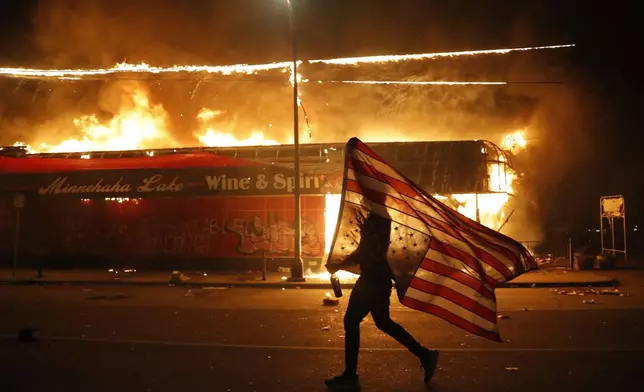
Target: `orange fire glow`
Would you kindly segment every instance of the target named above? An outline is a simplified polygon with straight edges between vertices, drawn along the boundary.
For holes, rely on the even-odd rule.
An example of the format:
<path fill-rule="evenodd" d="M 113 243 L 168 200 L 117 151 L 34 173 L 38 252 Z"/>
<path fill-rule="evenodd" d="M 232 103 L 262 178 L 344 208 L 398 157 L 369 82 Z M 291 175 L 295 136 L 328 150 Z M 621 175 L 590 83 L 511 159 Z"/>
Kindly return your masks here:
<path fill-rule="evenodd" d="M 29 144 L 22 142 L 16 142 L 14 146 L 22 146 L 26 148 L 28 153 L 47 152 L 72 152 L 142 150 L 173 147 L 179 145 L 171 136 L 168 125 L 168 115 L 162 105 L 151 104 L 147 94 L 143 89 L 135 89 L 130 93 L 128 102 L 121 110 L 108 121 L 100 121 L 96 115 L 84 115 L 73 120 L 73 128 L 78 136 L 61 139 L 54 139 L 48 135 Z M 253 131 L 245 138 L 238 138 L 231 132 L 216 129 L 212 124 L 223 112 L 203 107 L 196 116 L 201 128 L 194 133 L 196 138 L 203 146 L 214 147 L 268 145 L 278 145 L 278 141 L 266 138 L 262 131 Z M 90 154 L 84 154 L 82 158 L 90 159 Z M 154 155 L 151 151 L 147 155 Z"/>
<path fill-rule="evenodd" d="M 141 89 L 135 89 L 129 93 L 127 101 L 118 113 L 108 121 L 104 122 L 100 121 L 96 115 L 86 115 L 73 119 L 73 125 L 79 136 L 67 138 L 62 140 L 51 140 L 46 137 L 33 143 L 35 151 L 46 152 L 76 152 L 99 151 L 115 151 L 158 148 L 171 146 L 176 144 L 170 135 L 167 124 L 167 113 L 161 105 L 152 105 L 146 92 Z"/>
<path fill-rule="evenodd" d="M 511 152 L 515 154 L 525 149 L 527 145 L 526 134 L 526 130 L 518 130 L 505 136 L 502 141 L 500 146 L 503 150 Z"/>
<path fill-rule="evenodd" d="M 35 150 L 46 152 L 78 152 L 166 148 L 175 144 L 169 132 L 166 112 L 162 106 L 151 104 L 145 91 L 141 89 L 136 89 L 131 92 L 130 102 L 110 120 L 102 122 L 94 115 L 81 116 L 75 119 L 73 123 L 80 136 L 59 140 L 40 140 L 32 144 L 38 146 Z M 470 194 L 438 195 L 439 199 L 471 219 L 477 219 L 477 208 L 479 222 L 491 228 L 498 229 L 506 217 L 504 208 L 513 192 L 512 183 L 516 174 L 506 166 L 504 156 L 500 156 L 499 161 L 488 163 L 489 185 L 489 193 L 476 195 Z M 279 145 L 280 141 L 267 138 L 262 131 L 252 131 L 245 138 L 232 133 L 217 129 L 217 123 L 223 112 L 203 107 L 196 116 L 200 126 L 194 134 L 201 144 L 207 146 L 230 146 Z M 325 234 L 327 241 L 325 248 L 327 253 L 330 249 L 330 242 L 334 234 L 340 203 L 340 195 L 326 195 Z M 389 131 L 372 132 L 363 139 L 368 142 L 411 141 L 404 133 Z M 500 144 L 505 148 L 526 148 L 525 129 L 505 136 Z M 23 143 L 15 143 L 27 147 L 29 152 L 35 152 Z M 84 154 L 82 158 L 91 159 L 90 154 Z M 319 279 L 327 279 L 326 275 Z"/>
<path fill-rule="evenodd" d="M 79 79 L 85 77 L 91 77 L 115 74 L 132 73 L 150 73 L 154 74 L 167 73 L 200 73 L 226 75 L 241 74 L 251 75 L 261 71 L 287 69 L 292 66 L 292 62 L 277 62 L 273 63 L 251 65 L 243 64 L 220 66 L 177 65 L 170 67 L 161 67 L 151 66 L 145 63 L 137 64 L 120 63 L 111 68 L 101 69 L 36 69 L 0 67 L 0 76 L 23 78 L 36 78 Z M 501 55 L 515 52 L 569 48 L 574 47 L 574 44 L 495 49 L 469 51 L 394 55 L 385 55 L 313 60 L 308 61 L 312 63 L 316 63 L 340 65 L 354 65 L 373 63 L 383 63 L 451 57 L 486 55 L 496 54 Z"/>
<path fill-rule="evenodd" d="M 223 113 L 221 111 L 213 110 L 206 108 L 202 108 L 197 116 L 202 125 L 202 130 L 194 134 L 202 145 L 210 147 L 223 147 L 246 146 L 273 145 L 281 144 L 277 141 L 265 138 L 263 132 L 259 131 L 252 131 L 248 137 L 244 139 L 239 139 L 231 133 L 216 130 L 209 124 Z"/>

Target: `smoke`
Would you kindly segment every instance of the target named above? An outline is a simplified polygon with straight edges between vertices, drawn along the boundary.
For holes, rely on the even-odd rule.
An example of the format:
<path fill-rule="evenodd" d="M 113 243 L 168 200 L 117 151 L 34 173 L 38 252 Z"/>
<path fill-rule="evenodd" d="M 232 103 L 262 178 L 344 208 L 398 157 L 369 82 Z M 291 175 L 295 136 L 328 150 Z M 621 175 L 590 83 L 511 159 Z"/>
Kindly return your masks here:
<path fill-rule="evenodd" d="M 36 8 L 33 21 L 34 27 L 33 41 L 41 53 L 42 63 L 56 67 L 109 67 L 118 62 L 126 61 L 132 63 L 146 62 L 158 65 L 170 65 L 186 63 L 208 63 L 255 62 L 262 57 L 265 62 L 271 54 L 282 57 L 278 51 L 282 46 L 284 28 L 274 28 L 285 24 L 286 6 L 280 2 L 245 0 L 227 1 L 205 0 L 191 0 L 189 4 L 170 0 L 141 1 L 119 0 L 62 0 L 56 1 L 40 0 Z M 283 11 L 276 15 L 275 9 Z"/>
<path fill-rule="evenodd" d="M 514 214 L 507 227 L 515 231 L 554 208 L 547 203 L 548 196 L 570 172 L 590 158 L 594 146 L 584 136 L 598 102 L 591 102 L 579 86 L 526 84 L 501 87 L 479 86 L 368 86 L 314 83 L 319 80 L 422 80 L 543 81 L 575 79 L 579 73 L 568 64 L 569 50 L 544 52 L 345 67 L 304 63 L 299 72 L 312 82 L 301 84 L 301 98 L 311 126 L 310 138 L 300 110 L 304 142 L 342 142 L 354 135 L 368 141 L 485 139 L 499 144 L 503 135 L 517 128 L 526 128 L 530 149 L 516 159 L 525 175 L 520 191 L 531 212 Z M 33 20 L 33 41 L 39 51 L 40 62 L 28 66 L 67 68 L 108 67 L 123 61 L 156 65 L 258 63 L 289 59 L 289 42 L 286 7 L 278 1 L 191 1 L 189 7 L 172 0 L 145 2 L 106 0 L 39 1 Z M 0 139 L 5 144 L 20 140 L 33 143 L 80 136 L 72 121 L 80 116 L 94 114 L 104 123 L 132 105 L 136 91 L 146 91 L 152 107 L 160 108 L 169 137 L 165 147 L 198 145 L 194 132 L 201 126 L 196 118 L 202 107 L 222 112 L 209 126 L 244 139 L 252 131 L 262 131 L 267 138 L 288 143 L 292 133 L 292 93 L 287 74 L 275 71 L 258 78 L 239 78 L 224 80 L 174 79 L 82 81 L 19 82 L 5 79 L 0 86 Z M 565 39 L 544 23 L 543 9 L 531 6 L 521 10 L 485 5 L 489 9 L 502 10 L 477 22 L 474 10 L 466 14 L 456 5 L 439 10 L 422 2 L 388 2 L 388 8 L 369 7 L 335 11 L 331 5 L 317 6 L 312 2 L 302 2 L 299 30 L 302 58 L 412 51 L 472 49 L 559 43 Z M 427 23 L 425 11 L 431 11 L 438 23 Z M 530 232 L 520 239 L 538 235 Z M 332 3 L 346 8 L 346 2 Z"/>
<path fill-rule="evenodd" d="M 122 1 L 104 1 L 63 0 L 55 2 L 39 1 L 34 18 L 34 41 L 42 56 L 42 63 L 55 67 L 110 67 L 121 61 L 137 62 L 150 61 L 162 63 L 167 62 L 200 60 L 194 54 L 199 52 L 190 50 L 190 44 L 197 35 L 192 20 L 198 19 L 193 7 L 179 7 L 166 0 L 156 1 L 154 5 Z M 162 28 L 164 21 L 168 26 L 167 30 Z"/>
<path fill-rule="evenodd" d="M 287 8 L 279 2 L 240 2 L 192 1 L 190 7 L 168 0 L 157 1 L 153 8 L 147 2 L 66 0 L 39 2 L 34 15 L 34 40 L 41 53 L 42 63 L 50 67 L 109 67 L 120 61 L 166 64 L 263 62 L 288 59 Z M 307 133 L 307 124 L 302 123 L 304 140 L 314 142 L 343 142 L 349 134 L 376 141 L 394 134 L 405 140 L 487 139 L 498 143 L 506 132 L 526 125 L 533 113 L 538 111 L 544 96 L 535 97 L 532 91 L 513 91 L 499 87 L 447 86 L 417 87 L 340 85 L 310 83 L 301 85 L 302 102 L 310 120 L 311 138 Z M 431 48 L 450 49 L 447 40 L 460 49 L 494 45 L 489 37 L 510 35 L 517 44 L 520 39 L 535 44 L 538 26 L 532 26 L 520 17 L 506 27 L 494 26 L 494 33 L 479 34 L 488 17 L 475 21 L 472 15 L 463 16 L 459 7 L 446 7 L 441 11 L 422 2 L 396 7 L 383 3 L 373 8 L 346 8 L 336 14 L 314 2 L 299 1 L 297 10 L 303 57 L 324 57 L 331 47 L 342 50 L 334 34 L 346 36 L 345 50 L 355 51 L 358 43 L 365 44 L 359 52 L 386 53 L 390 45 L 409 46 L 413 35 L 421 31 Z M 194 144 L 195 116 L 203 106 L 224 112 L 222 130 L 243 135 L 251 130 L 271 132 L 266 137 L 287 142 L 292 128 L 292 99 L 286 73 L 273 73 L 281 82 L 233 82 L 161 79 L 139 82 L 149 91 L 151 99 L 163 105 L 169 117 L 169 127 L 175 139 L 187 144 Z M 356 68 L 304 64 L 299 72 L 309 80 L 375 79 L 386 80 L 506 80 L 509 76 L 521 80 L 552 60 L 551 53 L 437 60 L 368 66 Z M 47 104 L 42 116 L 69 118 L 69 114 L 114 113 L 99 102 L 101 92 L 114 82 L 47 83 L 46 88 L 68 99 Z M 437 23 L 431 28 L 424 27 L 418 15 L 426 11 L 438 12 Z M 401 30 L 388 25 L 375 29 L 373 23 L 382 19 L 409 21 Z M 460 34 L 449 39 L 448 24 L 458 13 Z M 334 33 L 320 23 L 320 15 L 338 27 Z M 36 91 L 34 100 L 44 100 L 43 91 Z M 505 16 L 513 11 L 499 6 Z M 530 62 L 519 63 L 521 58 L 529 58 Z"/>

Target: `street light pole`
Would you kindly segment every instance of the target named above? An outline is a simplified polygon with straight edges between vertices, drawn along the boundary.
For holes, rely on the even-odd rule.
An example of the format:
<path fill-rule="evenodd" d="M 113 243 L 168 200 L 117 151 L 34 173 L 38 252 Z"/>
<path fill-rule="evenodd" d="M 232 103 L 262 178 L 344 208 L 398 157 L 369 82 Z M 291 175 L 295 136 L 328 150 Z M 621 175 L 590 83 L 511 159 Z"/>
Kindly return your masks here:
<path fill-rule="evenodd" d="M 300 160 L 299 131 L 299 101 L 297 71 L 297 48 L 295 18 L 293 7 L 292 0 L 286 0 L 289 8 L 289 18 L 290 30 L 292 41 L 292 63 L 293 107 L 294 156 L 295 181 L 294 196 L 294 223 L 295 227 L 294 242 L 294 261 L 291 270 L 291 275 L 288 281 L 293 281 L 300 282 L 305 280 L 303 276 L 303 265 L 301 243 L 301 202 L 300 179 L 301 175 Z"/>

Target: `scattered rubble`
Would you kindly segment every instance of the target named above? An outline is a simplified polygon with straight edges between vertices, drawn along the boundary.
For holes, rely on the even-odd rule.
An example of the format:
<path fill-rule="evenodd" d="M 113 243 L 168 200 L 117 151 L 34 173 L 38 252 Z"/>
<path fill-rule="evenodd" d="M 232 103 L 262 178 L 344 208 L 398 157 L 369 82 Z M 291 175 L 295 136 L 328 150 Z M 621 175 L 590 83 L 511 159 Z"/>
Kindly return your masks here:
<path fill-rule="evenodd" d="M 339 299 L 327 298 L 326 296 L 323 300 L 323 305 L 326 306 L 335 306 L 339 305 Z"/>
<path fill-rule="evenodd" d="M 339 299 L 335 298 L 335 299 L 331 297 L 331 295 L 328 291 L 325 295 L 325 296 L 322 301 L 324 306 L 335 306 L 339 305 Z"/>
<path fill-rule="evenodd" d="M 567 289 L 553 290 L 556 294 L 563 295 L 575 295 L 579 296 L 590 295 L 602 295 L 625 296 L 630 296 L 630 294 L 624 293 L 620 291 L 620 290 L 616 288 L 610 289 L 600 289 L 589 288 L 585 289 L 571 289 L 573 290 Z"/>
<path fill-rule="evenodd" d="M 185 296 L 207 296 L 213 293 L 215 288 L 209 287 L 205 287 L 203 288 L 194 289 L 190 289 L 186 292 Z"/>
<path fill-rule="evenodd" d="M 174 286 L 190 280 L 190 278 L 179 271 L 175 270 L 176 271 L 173 271 L 170 277 L 169 284 L 169 286 Z"/>

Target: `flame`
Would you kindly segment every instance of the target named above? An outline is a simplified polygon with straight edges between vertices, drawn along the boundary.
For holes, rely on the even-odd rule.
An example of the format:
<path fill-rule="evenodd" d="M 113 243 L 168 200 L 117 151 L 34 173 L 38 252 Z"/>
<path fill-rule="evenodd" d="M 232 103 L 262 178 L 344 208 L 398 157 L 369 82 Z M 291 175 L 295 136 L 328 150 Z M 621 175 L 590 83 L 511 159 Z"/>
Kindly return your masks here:
<path fill-rule="evenodd" d="M 325 210 L 324 214 L 325 224 L 325 254 L 328 254 L 330 251 L 332 240 L 334 236 L 339 214 L 341 203 L 341 194 L 325 194 Z"/>
<path fill-rule="evenodd" d="M 215 118 L 221 114 L 222 112 L 217 110 L 213 110 L 206 108 L 202 108 L 199 112 L 197 116 L 197 119 L 202 122 L 206 122 Z"/>
<path fill-rule="evenodd" d="M 473 220 L 477 221 L 477 204 L 478 206 L 478 219 L 480 223 L 494 230 L 498 230 L 503 223 L 506 217 L 504 207 L 510 196 L 506 193 L 485 193 L 483 194 L 453 194 L 451 195 L 458 203 L 456 210 L 461 214 Z"/>
<path fill-rule="evenodd" d="M 101 122 L 96 115 L 86 115 L 73 119 L 73 125 L 82 136 L 53 141 L 49 140 L 33 143 L 38 146 L 36 150 L 29 145 L 22 142 L 15 142 L 15 146 L 25 147 L 28 153 L 47 152 L 55 152 L 121 151 L 128 150 L 165 148 L 178 145 L 171 136 L 167 123 L 167 113 L 161 105 L 151 105 L 146 92 L 142 89 L 135 89 L 129 96 L 131 104 L 106 122 Z M 210 124 L 222 114 L 221 111 L 202 107 L 196 117 L 202 127 L 194 134 L 202 145 L 210 147 L 239 146 L 278 145 L 278 141 L 266 138 L 262 131 L 252 131 L 246 139 L 240 139 L 231 133 L 217 130 Z M 84 154 L 80 157 L 88 160 L 92 157 L 88 154 Z M 154 156 L 154 151 L 146 151 L 147 156 Z"/>
<path fill-rule="evenodd" d="M 360 276 L 346 271 L 336 271 L 335 276 L 343 283 L 348 283 L 355 282 Z M 317 280 L 321 282 L 328 283 L 330 282 L 331 274 L 327 272 L 316 273 L 308 274 L 304 276 L 307 280 Z"/>
<path fill-rule="evenodd" d="M 243 74 L 248 75 L 256 74 L 261 71 L 280 69 L 287 68 L 291 62 L 279 62 L 253 65 L 243 64 L 220 66 L 196 65 L 177 65 L 170 67 L 159 67 L 151 66 L 145 63 L 135 64 L 129 64 L 124 62 L 116 64 L 113 68 L 97 69 L 48 69 L 8 68 L 0 68 L 0 75 L 13 77 L 34 78 L 52 78 L 76 80 L 82 77 L 129 73 L 150 73 L 154 74 L 167 73 L 179 73 L 183 72 L 192 73 L 201 73 L 225 75 Z"/>
<path fill-rule="evenodd" d="M 75 152 L 98 151 L 116 151 L 165 147 L 174 144 L 173 138 L 170 136 L 167 125 L 167 114 L 161 105 L 151 105 L 146 92 L 138 88 L 128 93 L 129 102 L 120 112 L 107 122 L 101 122 L 96 115 L 85 115 L 74 119 L 72 123 L 81 136 L 77 138 L 69 138 L 54 143 L 40 142 L 38 150 L 48 152 Z M 83 156 L 84 159 L 90 156 Z"/>
<path fill-rule="evenodd" d="M 223 147 L 246 146 L 273 145 L 281 144 L 277 141 L 265 138 L 263 132 L 259 131 L 251 131 L 250 136 L 245 139 L 239 139 L 231 133 L 218 131 L 208 125 L 224 112 L 207 108 L 202 108 L 198 114 L 197 118 L 205 129 L 196 133 L 196 136 L 200 143 L 209 147 Z"/>
<path fill-rule="evenodd" d="M 503 150 L 512 152 L 514 154 L 524 150 L 527 146 L 526 134 L 526 130 L 518 130 L 505 136 L 504 137 L 501 143 L 501 147 Z"/>
<path fill-rule="evenodd" d="M 32 146 L 23 142 L 18 141 L 13 144 L 13 147 L 22 147 L 27 153 L 28 154 L 32 154 L 36 152 L 32 149 Z"/>
<path fill-rule="evenodd" d="M 489 177 L 488 190 L 491 192 L 512 194 L 513 192 L 512 184 L 517 175 L 505 162 L 497 163 L 490 162 L 492 163 L 488 163 L 488 173 Z"/>
<path fill-rule="evenodd" d="M 574 44 L 567 44 L 563 45 L 557 45 L 530 47 L 496 49 L 486 50 L 466 51 L 450 52 L 430 53 L 395 55 L 384 55 L 356 57 L 340 58 L 325 60 L 312 60 L 311 63 L 317 63 L 343 65 L 354 65 L 368 63 L 379 63 L 429 59 L 444 57 L 453 57 L 496 54 L 506 54 L 518 51 L 525 51 L 567 48 L 574 47 Z"/>
<path fill-rule="evenodd" d="M 263 132 L 256 131 L 252 131 L 249 137 L 245 139 L 238 139 L 233 135 L 229 133 L 219 132 L 212 129 L 208 129 L 203 134 L 198 136 L 198 140 L 204 145 L 210 147 L 224 147 L 247 146 L 276 145 L 281 144 L 274 140 L 266 139 Z"/>
<path fill-rule="evenodd" d="M 145 63 L 136 64 L 120 63 L 111 68 L 101 69 L 52 69 L 0 68 L 0 76 L 27 78 L 43 78 L 74 79 L 91 76 L 100 76 L 113 74 L 134 73 L 150 73 L 154 74 L 167 73 L 201 73 L 225 75 L 232 75 L 236 74 L 249 75 L 256 74 L 261 71 L 287 69 L 292 67 L 292 62 L 279 62 L 251 65 L 246 64 L 209 66 L 205 65 L 177 65 L 170 67 L 161 67 L 151 66 Z M 355 65 L 369 63 L 381 63 L 431 59 L 445 57 L 453 57 L 498 54 L 507 54 L 513 52 L 570 48 L 576 46 L 573 44 L 512 48 L 468 51 L 429 53 L 394 55 L 382 55 L 328 59 L 310 60 L 309 63 L 316 63 L 342 65 Z M 291 69 L 290 76 L 292 80 L 294 73 Z"/>
<path fill-rule="evenodd" d="M 507 85 L 507 82 L 503 81 L 407 81 L 363 80 L 356 81 L 346 80 L 330 81 L 318 80 L 317 83 L 331 83 L 350 84 L 373 85 L 415 85 L 419 86 L 428 85 L 449 85 L 453 86 L 462 85 Z"/>

